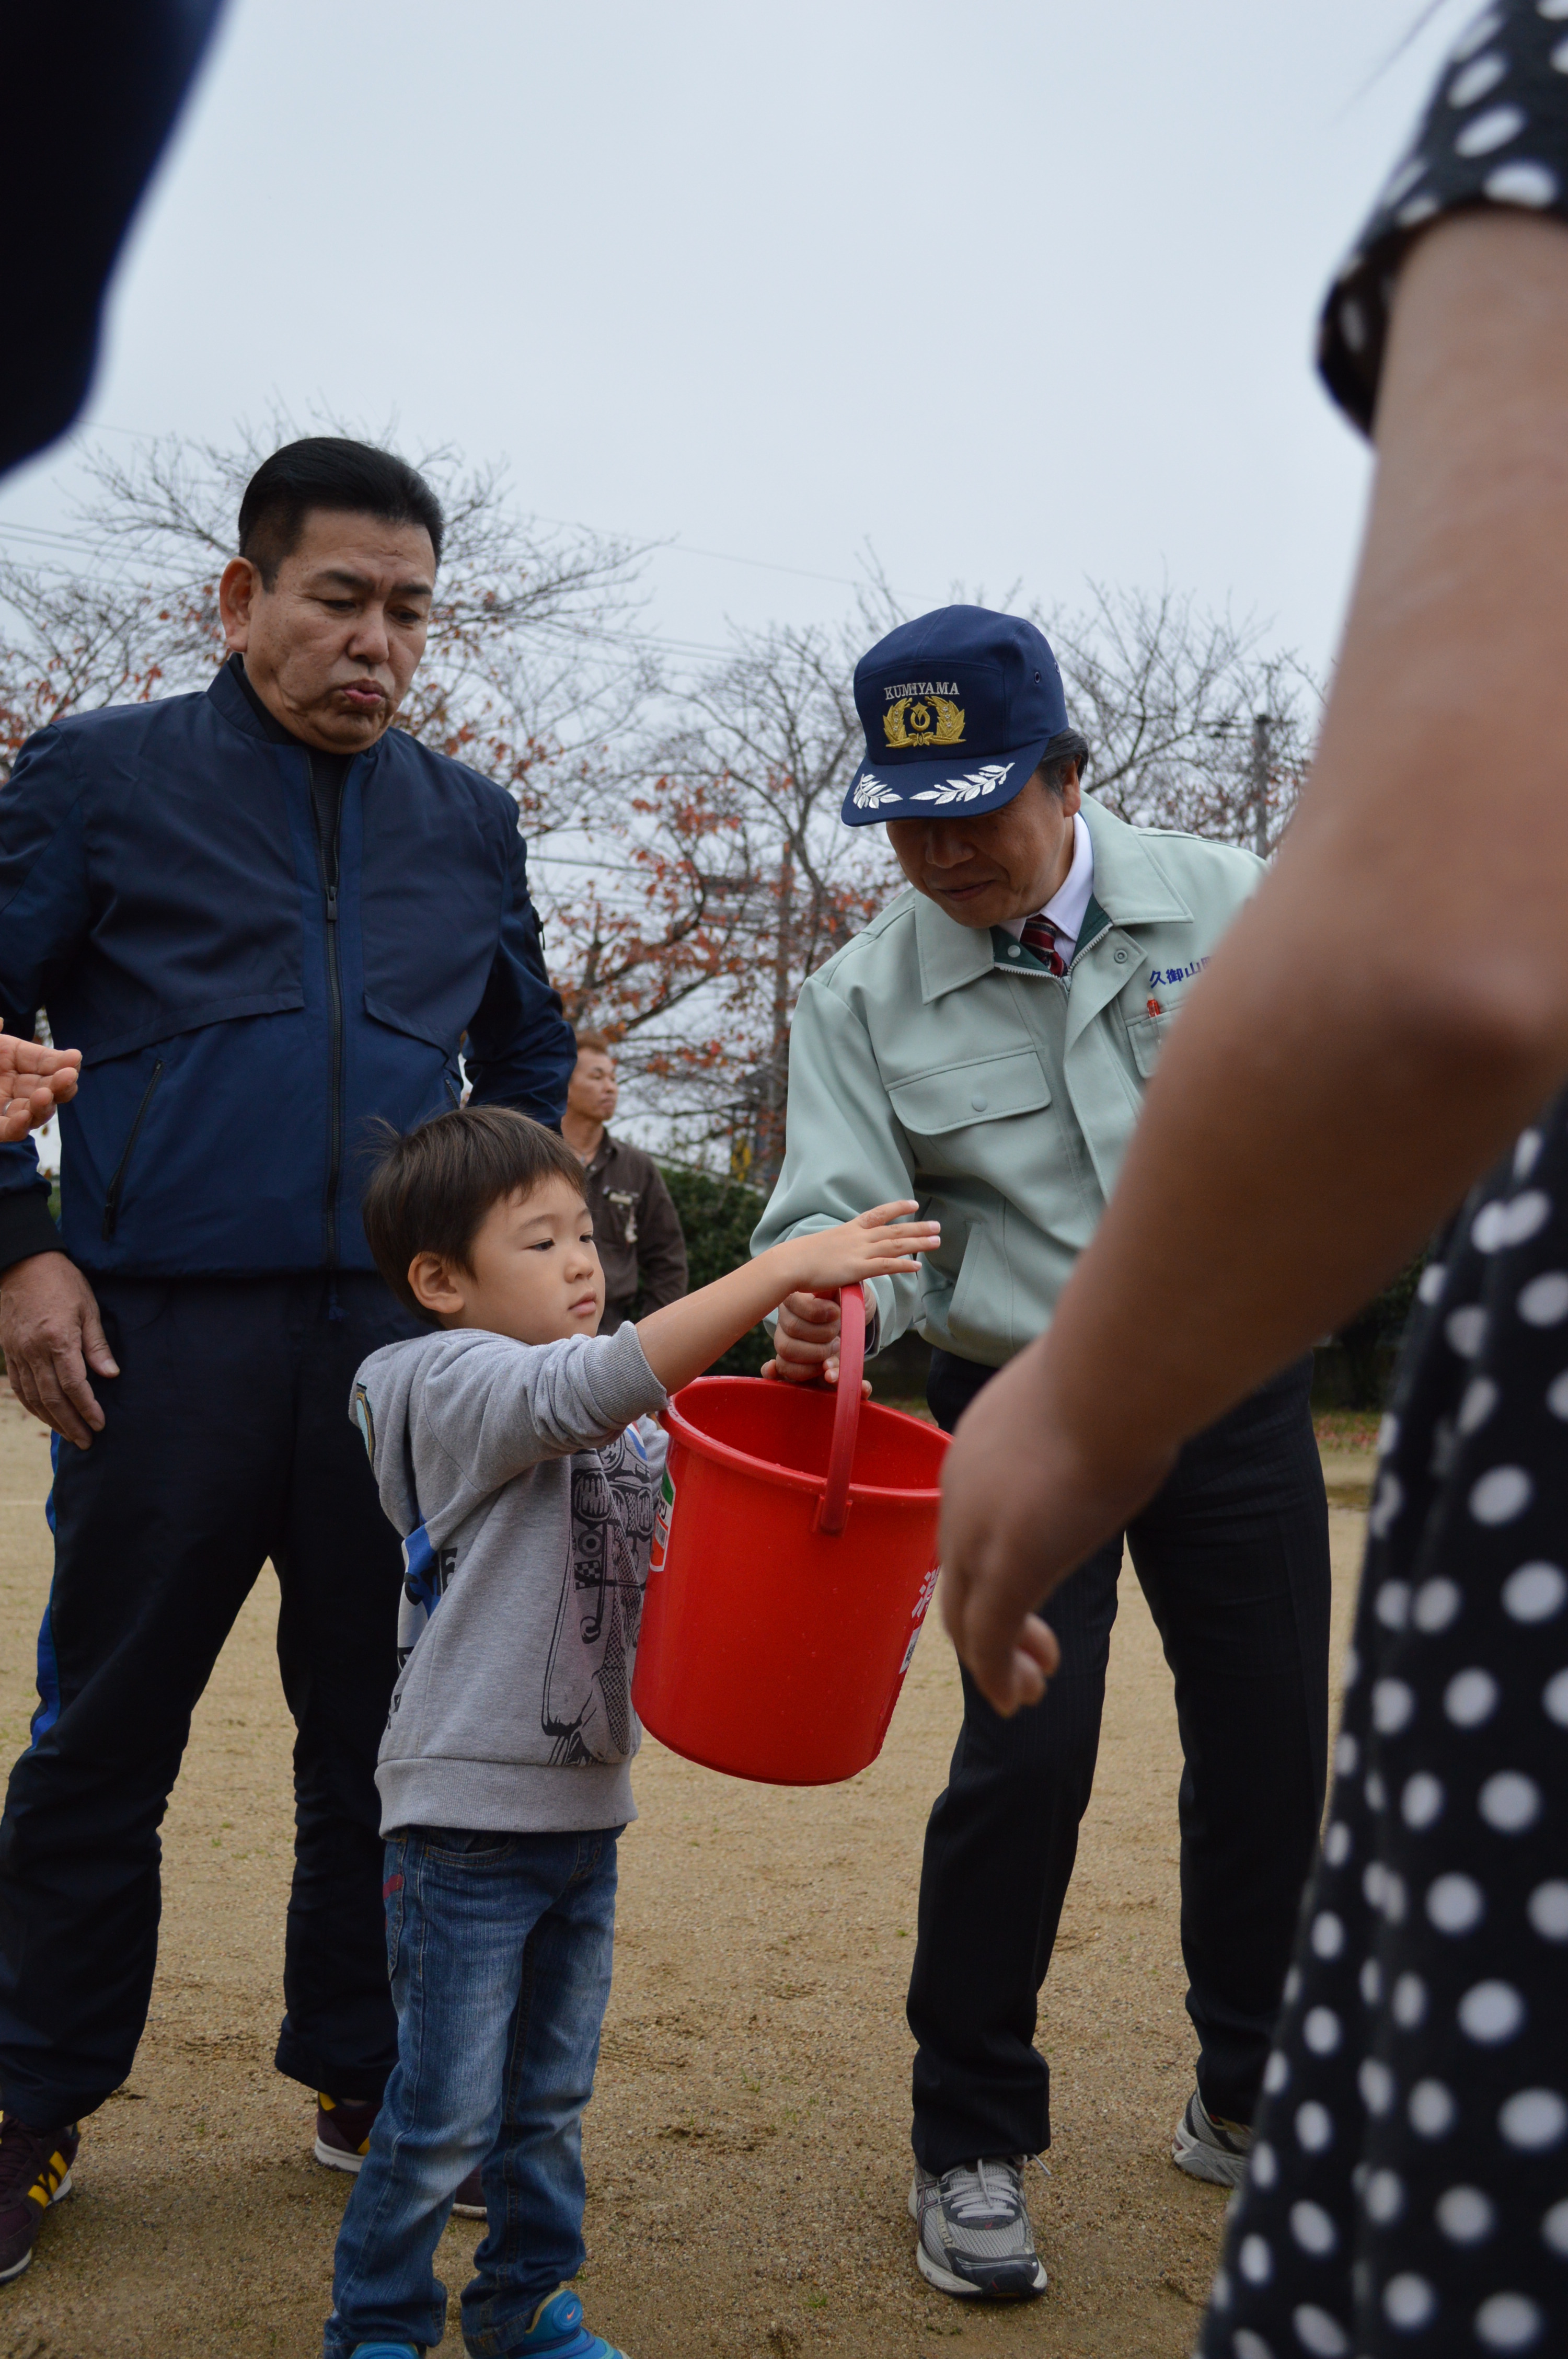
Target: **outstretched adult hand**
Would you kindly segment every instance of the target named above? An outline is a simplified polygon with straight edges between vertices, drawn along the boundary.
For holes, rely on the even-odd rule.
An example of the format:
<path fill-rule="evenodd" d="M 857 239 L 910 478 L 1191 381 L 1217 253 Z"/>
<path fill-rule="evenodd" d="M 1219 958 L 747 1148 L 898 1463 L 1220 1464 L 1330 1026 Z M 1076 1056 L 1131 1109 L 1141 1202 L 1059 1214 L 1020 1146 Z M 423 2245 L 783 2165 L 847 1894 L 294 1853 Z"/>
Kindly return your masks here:
<path fill-rule="evenodd" d="M 1039 1701 L 1060 1659 L 1057 1641 L 1038 1611 L 1052 1591 L 1159 1488 L 1174 1455 L 1129 1454 L 1125 1434 L 1107 1451 L 1097 1435 L 1075 1427 L 1070 1383 L 1056 1398 L 1048 1336 L 998 1373 L 960 1419 L 944 1464 L 939 1558 L 942 1564 L 941 1612 L 955 1647 L 991 1705 L 1004 1716 Z"/>
<path fill-rule="evenodd" d="M 77 1448 L 86 1450 L 105 1421 L 88 1376 L 112 1377 L 120 1373 L 105 1336 L 96 1299 L 84 1276 L 64 1253 L 43 1253 L 16 1263 L 0 1277 L 0 1346 L 13 1389 L 25 1408 Z"/>
<path fill-rule="evenodd" d="M 19 1143 L 32 1129 L 43 1124 L 76 1093 L 81 1059 L 80 1050 L 53 1049 L 8 1032 L 0 1024 L 0 1144 Z"/>

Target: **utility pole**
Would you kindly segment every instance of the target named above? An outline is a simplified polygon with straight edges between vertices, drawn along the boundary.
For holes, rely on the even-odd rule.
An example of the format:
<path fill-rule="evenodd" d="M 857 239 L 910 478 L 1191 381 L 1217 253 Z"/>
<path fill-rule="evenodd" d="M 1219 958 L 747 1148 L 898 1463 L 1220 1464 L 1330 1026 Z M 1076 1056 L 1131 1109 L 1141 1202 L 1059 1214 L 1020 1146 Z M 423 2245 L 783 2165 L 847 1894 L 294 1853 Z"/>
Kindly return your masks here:
<path fill-rule="evenodd" d="M 794 945 L 795 882 L 793 845 L 786 841 L 781 854 L 778 876 L 772 1037 L 766 1083 L 766 1104 L 759 1128 L 757 1160 L 768 1187 L 775 1180 L 783 1162 L 787 1094 L 790 995 Z"/>
<path fill-rule="evenodd" d="M 1273 716 L 1264 712 L 1256 714 L 1253 719 L 1250 777 L 1255 852 L 1261 857 L 1267 857 L 1269 851 L 1269 743 Z"/>

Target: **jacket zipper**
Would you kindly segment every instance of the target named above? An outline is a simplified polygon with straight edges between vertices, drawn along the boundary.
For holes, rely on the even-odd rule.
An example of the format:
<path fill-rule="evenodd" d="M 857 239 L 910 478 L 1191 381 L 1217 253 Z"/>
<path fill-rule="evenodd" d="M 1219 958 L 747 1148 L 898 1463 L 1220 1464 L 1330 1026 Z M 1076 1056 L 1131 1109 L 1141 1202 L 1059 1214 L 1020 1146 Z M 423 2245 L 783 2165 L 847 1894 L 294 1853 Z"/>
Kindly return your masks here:
<path fill-rule="evenodd" d="M 337 1202 L 341 1180 L 343 1132 L 343 1006 L 338 930 L 341 826 L 347 772 L 338 795 L 330 842 L 323 837 L 314 787 L 313 761 L 308 753 L 308 785 L 324 903 L 330 1030 L 330 1120 L 329 1163 L 323 1206 L 323 1259 L 330 1271 L 337 1267 Z"/>
<path fill-rule="evenodd" d="M 101 1226 L 102 1238 L 106 1242 L 112 1238 L 115 1231 L 120 1196 L 130 1158 L 154 1094 L 165 1069 L 165 1061 L 160 1059 L 156 1061 L 133 1121 L 118 1164 L 110 1180 L 103 1205 Z"/>

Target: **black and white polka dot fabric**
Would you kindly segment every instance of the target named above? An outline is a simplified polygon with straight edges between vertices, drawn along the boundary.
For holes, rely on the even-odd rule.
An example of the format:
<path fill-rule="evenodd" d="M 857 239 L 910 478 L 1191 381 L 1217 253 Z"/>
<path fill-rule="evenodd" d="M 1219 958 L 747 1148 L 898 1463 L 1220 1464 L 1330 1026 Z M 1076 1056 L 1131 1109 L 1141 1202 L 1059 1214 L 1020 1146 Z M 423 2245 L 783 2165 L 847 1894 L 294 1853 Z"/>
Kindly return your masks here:
<path fill-rule="evenodd" d="M 1498 0 L 1473 20 L 1454 46 L 1416 138 L 1397 166 L 1324 308 L 1318 361 L 1334 397 L 1361 427 L 1370 430 L 1386 332 L 1389 299 L 1402 251 L 1413 234 L 1440 213 L 1465 206 L 1505 206 L 1548 212 L 1568 222 L 1568 0 Z"/>
<path fill-rule="evenodd" d="M 1198 2349 L 1209 2359 L 1456 2359 L 1499 2354 L 1568 2354 L 1568 1096 L 1475 1194 L 1425 1276 L 1385 1432 L 1324 1853 L 1307 1897 L 1275 2050 L 1267 2068 L 1249 2183 L 1237 2203 Z"/>

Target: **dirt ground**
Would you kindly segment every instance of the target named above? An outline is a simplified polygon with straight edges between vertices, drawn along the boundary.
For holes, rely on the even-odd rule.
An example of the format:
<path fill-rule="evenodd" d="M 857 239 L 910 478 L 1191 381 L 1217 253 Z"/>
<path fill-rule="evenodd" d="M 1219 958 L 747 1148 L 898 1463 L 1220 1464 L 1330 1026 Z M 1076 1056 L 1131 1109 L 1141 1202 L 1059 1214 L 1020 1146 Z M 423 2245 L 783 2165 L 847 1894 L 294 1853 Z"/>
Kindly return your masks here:
<path fill-rule="evenodd" d="M 963 2308 L 928 2290 L 915 2270 L 907 2215 L 909 2048 L 902 2009 L 912 1940 L 921 1831 L 957 1726 L 958 1686 L 951 1652 L 935 1625 L 925 1636 L 882 1757 L 852 1783 L 828 1789 L 758 1788 L 721 1779 L 647 1744 L 638 1771 L 641 1819 L 624 1840 L 616 1984 L 587 2133 L 589 2321 L 641 2359 L 943 2359 L 954 2348 L 1043 2359 L 1184 2359 L 1215 2258 L 1224 2199 L 1173 2169 L 1168 2138 L 1193 2082 L 1177 1935 L 1175 1794 L 1179 1763 L 1167 1673 L 1130 1571 L 1115 1635 L 1099 1773 L 1044 2007 L 1040 2042 L 1054 2064 L 1052 2177 L 1030 2173 L 1031 2201 L 1051 2290 L 1023 2309 Z M 272 2071 L 291 1832 L 288 1724 L 272 1653 L 275 1593 L 268 1574 L 252 1594 L 202 1704 L 166 1826 L 162 1956 L 149 2024 L 131 2080 L 86 2127 L 74 2195 L 52 2213 L 28 2275 L 0 2291 L 0 2359 L 314 2359 L 328 2302 L 333 2238 L 349 2182 L 313 2165 L 309 2096 Z M 47 1439 L 7 1397 L 0 1401 L 0 1750 L 7 1763 L 27 1739 L 35 1634 L 49 1575 Z M 1357 1570 L 1368 1457 L 1333 1460 L 1337 1662 Z M 453 2295 L 461 2287 L 479 2224 L 456 2223 L 438 2264 Z M 459 2349 L 455 2299 L 446 2350 Z"/>

